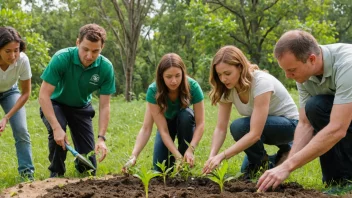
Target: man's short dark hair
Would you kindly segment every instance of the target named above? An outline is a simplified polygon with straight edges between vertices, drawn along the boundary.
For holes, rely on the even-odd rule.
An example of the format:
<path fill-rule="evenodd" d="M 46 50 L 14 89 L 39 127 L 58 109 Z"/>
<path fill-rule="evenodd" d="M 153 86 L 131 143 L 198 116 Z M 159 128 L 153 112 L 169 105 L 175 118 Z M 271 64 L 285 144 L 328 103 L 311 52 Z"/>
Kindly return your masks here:
<path fill-rule="evenodd" d="M 293 53 L 297 60 L 302 61 L 300 62 L 306 63 L 307 59 L 312 54 L 320 55 L 320 48 L 316 40 L 310 33 L 300 30 L 292 30 L 283 34 L 276 44 L 274 50 L 274 55 L 276 59 L 280 59 L 284 53 L 289 52 Z"/>
<path fill-rule="evenodd" d="M 82 26 L 79 31 L 79 42 L 82 42 L 84 38 L 92 42 L 97 42 L 100 40 L 102 44 L 104 44 L 106 39 L 106 32 L 104 28 L 96 24 L 87 24 L 83 26 Z"/>

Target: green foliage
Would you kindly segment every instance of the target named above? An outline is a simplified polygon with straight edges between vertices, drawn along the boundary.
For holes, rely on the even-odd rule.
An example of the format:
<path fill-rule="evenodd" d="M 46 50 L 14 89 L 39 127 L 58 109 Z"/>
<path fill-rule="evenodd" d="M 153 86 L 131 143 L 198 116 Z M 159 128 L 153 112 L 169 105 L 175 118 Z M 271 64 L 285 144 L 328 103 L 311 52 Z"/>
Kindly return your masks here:
<path fill-rule="evenodd" d="M 188 178 L 193 175 L 194 175 L 193 170 L 190 165 L 189 163 L 184 162 L 183 164 L 182 162 L 179 173 L 182 178 L 186 181 L 188 181 Z"/>
<path fill-rule="evenodd" d="M 352 16 L 352 5 L 350 0 L 333 0 L 335 1 L 331 1 L 331 4 L 328 9 L 329 11 L 325 14 L 328 19 L 335 22 L 334 26 L 336 29 L 338 33 L 336 36 L 338 42 L 345 43 L 352 43 L 352 24 L 351 20 Z"/>
<path fill-rule="evenodd" d="M 135 174 L 132 175 L 140 179 L 142 182 L 143 183 L 146 195 L 146 198 L 148 198 L 149 181 L 153 178 L 161 175 L 160 174 L 160 173 L 156 171 L 148 170 L 147 168 L 143 167 L 139 170 L 137 169 Z"/>
<path fill-rule="evenodd" d="M 192 0 L 189 7 L 186 12 L 187 20 L 187 27 L 194 30 L 194 45 L 199 52 L 198 57 L 204 57 L 205 61 L 201 61 L 201 58 L 197 59 L 198 70 L 197 77 L 203 82 L 207 82 L 209 71 L 209 67 L 211 59 L 215 53 L 221 46 L 228 45 L 234 45 L 241 49 L 250 61 L 258 65 L 261 69 L 265 69 L 280 80 L 288 87 L 295 87 L 295 82 L 286 79 L 284 73 L 278 66 L 277 62 L 273 56 L 273 49 L 276 42 L 284 31 L 292 29 L 303 29 L 309 31 L 317 38 L 318 42 L 322 44 L 335 42 L 336 31 L 334 22 L 325 17 L 329 7 L 331 6 L 331 1 L 327 1 L 313 0 L 308 2 L 298 1 L 246 1 L 245 3 L 240 1 L 209 1 L 210 3 L 198 0 Z M 204 86 L 203 90 L 208 90 L 209 86 Z"/>
<path fill-rule="evenodd" d="M 12 26 L 18 31 L 25 41 L 27 45 L 26 53 L 30 61 L 31 68 L 33 76 L 32 81 L 33 84 L 41 82 L 40 77 L 43 70 L 51 58 L 48 54 L 48 50 L 50 46 L 48 42 L 44 40 L 43 36 L 33 31 L 32 26 L 38 22 L 38 18 L 33 18 L 31 15 L 20 10 L 15 10 L 6 8 L 0 9 L 0 26 Z"/>
<path fill-rule="evenodd" d="M 207 176 L 209 179 L 215 182 L 219 185 L 221 194 L 223 191 L 224 183 L 229 181 L 233 179 L 235 179 L 235 177 L 229 177 L 226 175 L 228 168 L 228 164 L 227 160 L 224 160 L 219 167 L 215 169 L 209 174 Z"/>
<path fill-rule="evenodd" d="M 172 169 L 174 167 L 171 167 L 167 168 L 166 164 L 166 160 L 165 161 L 164 159 L 162 163 L 158 162 L 157 163 L 156 165 L 160 168 L 162 172 L 161 173 L 162 178 L 163 176 L 164 185 L 166 185 L 166 178 L 169 173 Z"/>
<path fill-rule="evenodd" d="M 184 160 L 179 159 L 178 161 L 177 159 L 173 167 L 173 171 L 172 171 L 170 176 L 171 178 L 180 177 L 185 181 L 187 181 L 190 176 L 195 175 L 194 170 L 195 169 L 192 169 L 189 163 L 182 161 Z"/>

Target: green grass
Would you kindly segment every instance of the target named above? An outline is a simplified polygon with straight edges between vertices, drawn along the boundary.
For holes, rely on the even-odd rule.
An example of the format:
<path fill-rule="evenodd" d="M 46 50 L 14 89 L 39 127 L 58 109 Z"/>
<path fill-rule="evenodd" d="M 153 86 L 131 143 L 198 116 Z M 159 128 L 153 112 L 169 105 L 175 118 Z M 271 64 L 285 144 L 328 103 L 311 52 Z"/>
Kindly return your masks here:
<path fill-rule="evenodd" d="M 97 176 L 103 176 L 110 173 L 119 173 L 123 165 L 129 157 L 132 151 L 135 141 L 136 136 L 142 124 L 146 105 L 145 101 L 135 101 L 128 103 L 120 99 L 114 99 L 111 103 L 111 117 L 106 137 L 109 152 L 106 158 L 103 162 L 98 164 Z M 49 172 L 47 168 L 49 164 L 48 158 L 47 137 L 47 131 L 39 116 L 39 103 L 35 100 L 31 100 L 26 105 L 28 127 L 31 135 L 33 157 L 36 170 L 35 175 L 36 180 L 42 180 L 49 177 Z M 12 132 L 9 124 L 0 139 L 0 191 L 16 184 L 20 182 L 17 170 L 17 160 Z M 212 135 L 217 121 L 217 107 L 210 105 L 210 101 L 206 98 L 205 103 L 205 117 L 206 121 L 204 135 L 195 153 L 196 157 L 195 172 L 200 175 L 202 167 L 209 155 Z M 323 187 L 321 180 L 321 171 L 318 159 L 317 159 L 297 170 L 292 173 L 287 181 L 293 182 L 297 182 L 308 188 L 322 189 Z M 152 167 L 153 146 L 156 128 L 154 124 L 152 136 L 137 161 L 137 166 L 146 166 L 148 169 Z M 240 169 L 244 153 L 244 151 L 229 160 L 229 174 L 235 175 Z M 66 163 L 66 177 L 83 177 L 74 170 L 73 156 L 68 152 Z M 98 126 L 98 101 L 94 99 L 93 103 L 96 110 L 96 116 L 93 120 L 95 132 L 97 134 Z M 229 132 L 221 150 L 235 143 Z M 269 155 L 274 154 L 278 149 L 274 146 L 266 146 Z M 231 121 L 239 117 L 238 112 L 234 109 L 231 115 Z M 295 101 L 298 101 L 297 91 L 290 91 L 290 92 Z M 0 110 L 0 117 L 4 116 L 4 112 Z"/>

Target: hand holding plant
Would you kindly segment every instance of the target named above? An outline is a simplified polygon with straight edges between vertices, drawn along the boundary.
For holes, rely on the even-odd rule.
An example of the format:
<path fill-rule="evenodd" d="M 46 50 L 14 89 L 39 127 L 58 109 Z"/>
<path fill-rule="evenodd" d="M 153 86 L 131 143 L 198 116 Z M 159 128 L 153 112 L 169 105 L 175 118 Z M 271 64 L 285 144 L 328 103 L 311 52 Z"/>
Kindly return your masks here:
<path fill-rule="evenodd" d="M 206 162 L 202 171 L 203 174 L 207 174 L 209 173 L 219 166 L 223 159 L 225 159 L 225 155 L 221 154 L 219 154 L 213 157 L 210 157 Z"/>
<path fill-rule="evenodd" d="M 132 155 L 123 167 L 122 170 L 123 173 L 128 173 L 128 169 L 136 164 L 136 160 L 137 160 L 136 156 Z"/>
<path fill-rule="evenodd" d="M 185 142 L 188 146 L 188 148 L 185 153 L 183 158 L 185 162 L 187 162 L 190 166 L 191 167 L 195 166 L 194 165 L 194 159 L 195 159 L 194 155 L 195 147 L 193 146 L 185 140 L 184 140 Z"/>
<path fill-rule="evenodd" d="M 193 167 L 194 165 L 194 157 L 195 159 L 193 152 L 191 148 L 189 147 L 186 151 L 184 155 L 184 161 L 190 165 L 190 167 Z"/>

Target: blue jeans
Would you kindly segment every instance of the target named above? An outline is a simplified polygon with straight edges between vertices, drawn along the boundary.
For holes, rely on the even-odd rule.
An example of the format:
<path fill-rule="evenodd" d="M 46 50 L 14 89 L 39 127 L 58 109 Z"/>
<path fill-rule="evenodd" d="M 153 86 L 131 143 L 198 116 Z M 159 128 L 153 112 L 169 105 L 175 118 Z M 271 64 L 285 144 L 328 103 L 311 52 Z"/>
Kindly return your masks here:
<path fill-rule="evenodd" d="M 32 151 L 31 146 L 30 135 L 27 128 L 26 115 L 25 107 L 20 108 L 9 120 L 15 142 L 16 151 L 18 163 L 18 170 L 20 174 L 29 174 L 34 173 L 34 169 L 32 157 Z M 13 107 L 21 95 L 17 85 L 9 90 L 4 92 L 0 93 L 0 103 L 5 113 L 8 113 Z"/>
<path fill-rule="evenodd" d="M 294 135 L 294 132 L 298 122 L 298 120 L 285 118 L 280 116 L 268 116 L 261 137 L 262 138 L 250 147 L 245 150 L 246 156 L 242 164 L 241 171 L 243 172 L 248 163 L 260 165 L 262 161 L 267 154 L 263 144 L 274 145 L 279 148 L 279 152 L 284 153 L 290 151 Z M 239 140 L 250 131 L 250 117 L 246 117 L 244 118 L 240 118 L 232 122 L 230 129 L 231 134 L 236 142 Z"/>
<path fill-rule="evenodd" d="M 177 134 L 178 144 L 178 148 L 179 152 L 183 155 L 188 148 L 188 146 L 185 142 L 190 143 L 192 140 L 195 127 L 195 122 L 193 109 L 187 108 L 180 111 L 175 118 L 171 119 L 167 119 L 167 123 L 170 137 L 174 141 Z M 162 163 L 165 159 L 167 167 L 171 167 L 174 165 L 175 159 L 171 154 L 171 153 L 168 149 L 164 144 L 161 137 L 159 131 L 157 131 L 155 139 L 154 147 L 153 164 L 153 170 L 161 171 L 159 167 L 155 164 L 158 162 Z"/>
<path fill-rule="evenodd" d="M 320 156 L 320 161 L 322 172 L 323 178 L 323 182 L 325 182 L 329 185 L 333 185 L 337 183 L 342 184 L 352 180 L 352 122 L 347 130 L 347 135 L 343 138 L 336 144 L 327 152 Z M 333 104 L 334 96 L 332 95 L 318 95 L 310 98 L 307 102 L 305 107 L 306 115 L 311 124 L 314 129 L 315 134 L 321 131 L 330 121 L 330 116 Z"/>

